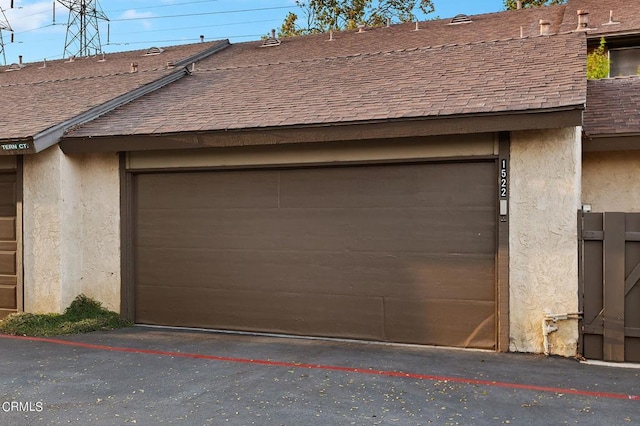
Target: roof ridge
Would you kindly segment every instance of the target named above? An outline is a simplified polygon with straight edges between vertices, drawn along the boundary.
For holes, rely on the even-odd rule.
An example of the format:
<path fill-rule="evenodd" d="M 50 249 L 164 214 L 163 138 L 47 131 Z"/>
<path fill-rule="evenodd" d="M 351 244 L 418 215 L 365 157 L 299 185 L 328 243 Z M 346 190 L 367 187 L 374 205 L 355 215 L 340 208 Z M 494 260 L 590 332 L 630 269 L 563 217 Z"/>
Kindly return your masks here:
<path fill-rule="evenodd" d="M 450 43 L 437 45 L 380 51 L 350 54 L 335 56 L 326 56 L 314 58 L 303 59 L 273 62 L 223 67 L 211 68 L 198 68 L 197 72 L 209 72 L 267 67 L 269 66 L 306 63 L 318 62 L 328 60 L 348 59 L 360 57 L 369 57 L 388 54 L 412 52 L 417 51 L 427 51 L 452 47 L 460 47 L 480 45 L 490 43 L 507 42 L 521 40 L 535 39 L 543 37 L 551 37 L 563 35 L 575 34 L 575 31 L 568 31 L 545 35 L 540 35 L 487 40 L 459 43 Z"/>
<path fill-rule="evenodd" d="M 120 72 L 107 74 L 64 78 L 45 80 L 26 82 L 21 82 L 5 84 L 0 84 L 0 87 L 5 87 L 28 86 L 49 83 L 56 83 L 72 81 L 87 80 L 119 76 L 123 75 L 134 74 L 138 74 L 139 72 Z M 140 73 L 162 71 L 166 70 L 163 68 L 155 68 L 151 69 L 141 70 Z"/>

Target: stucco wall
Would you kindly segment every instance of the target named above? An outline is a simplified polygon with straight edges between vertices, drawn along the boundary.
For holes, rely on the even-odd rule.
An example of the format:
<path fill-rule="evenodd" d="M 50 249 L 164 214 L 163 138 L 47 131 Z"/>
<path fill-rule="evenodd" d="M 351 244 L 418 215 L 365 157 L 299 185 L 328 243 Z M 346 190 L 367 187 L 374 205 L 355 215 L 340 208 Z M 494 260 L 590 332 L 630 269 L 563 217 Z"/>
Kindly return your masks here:
<path fill-rule="evenodd" d="M 581 148 L 579 127 L 553 130 L 518 132 L 512 134 L 511 144 L 510 215 L 510 273 L 510 351 L 543 352 L 543 340 L 541 325 L 546 310 L 555 313 L 578 312 L 577 211 L 580 207 L 581 187 Z M 576 355 L 578 336 L 578 325 L 576 320 L 558 322 L 559 331 L 550 335 L 551 353 L 566 356 Z"/>
<path fill-rule="evenodd" d="M 640 151 L 629 151 L 627 152 L 588 152 L 583 154 L 583 181 L 582 204 L 590 204 L 593 212 L 640 212 Z"/>
<path fill-rule="evenodd" d="M 23 238 L 24 256 L 23 262 L 24 274 L 24 306 L 26 312 L 59 312 L 61 307 L 61 243 L 60 238 L 62 233 L 60 204 L 61 200 L 60 184 L 61 180 L 61 155 L 56 147 L 36 155 L 25 156 L 23 164 Z"/>
<path fill-rule="evenodd" d="M 24 270 L 25 310 L 29 312 L 61 312 L 78 294 L 83 293 L 100 301 L 110 309 L 118 311 L 120 306 L 120 226 L 118 157 L 114 154 L 89 154 L 81 156 L 66 156 L 55 146 L 39 154 L 24 157 Z"/>

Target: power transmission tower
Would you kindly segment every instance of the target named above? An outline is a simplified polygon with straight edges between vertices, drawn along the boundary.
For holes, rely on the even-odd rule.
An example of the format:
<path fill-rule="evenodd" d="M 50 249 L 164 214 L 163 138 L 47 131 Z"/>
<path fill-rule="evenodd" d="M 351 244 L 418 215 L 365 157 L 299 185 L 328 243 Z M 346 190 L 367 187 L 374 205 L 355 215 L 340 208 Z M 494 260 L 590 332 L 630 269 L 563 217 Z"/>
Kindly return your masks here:
<path fill-rule="evenodd" d="M 0 52 L 2 55 L 3 60 L 3 64 L 6 65 L 6 58 L 5 51 L 4 42 L 2 34 L 3 31 L 7 31 L 11 32 L 11 41 L 13 41 L 13 31 L 9 23 L 4 10 L 1 6 L 0 9 Z M 13 1 L 11 1 L 11 8 L 13 8 Z"/>
<path fill-rule="evenodd" d="M 102 47 L 100 39 L 99 24 L 99 20 L 109 21 L 108 17 L 101 9 L 98 0 L 56 0 L 69 10 L 69 15 L 63 57 L 71 56 L 80 57 L 84 57 L 102 53 Z M 54 24 L 55 22 L 55 3 L 54 5 Z"/>

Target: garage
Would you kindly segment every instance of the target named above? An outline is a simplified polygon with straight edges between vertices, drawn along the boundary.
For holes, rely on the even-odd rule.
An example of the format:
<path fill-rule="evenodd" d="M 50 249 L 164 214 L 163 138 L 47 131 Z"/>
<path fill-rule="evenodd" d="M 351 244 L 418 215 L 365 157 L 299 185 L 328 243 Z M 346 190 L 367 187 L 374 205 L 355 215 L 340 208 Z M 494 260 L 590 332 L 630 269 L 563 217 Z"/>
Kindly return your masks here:
<path fill-rule="evenodd" d="M 496 349 L 496 205 L 497 183 L 495 159 L 483 160 L 312 167 L 190 171 L 136 172 L 131 176 L 131 200 L 134 316 L 136 323 L 355 339 L 491 349 Z"/>

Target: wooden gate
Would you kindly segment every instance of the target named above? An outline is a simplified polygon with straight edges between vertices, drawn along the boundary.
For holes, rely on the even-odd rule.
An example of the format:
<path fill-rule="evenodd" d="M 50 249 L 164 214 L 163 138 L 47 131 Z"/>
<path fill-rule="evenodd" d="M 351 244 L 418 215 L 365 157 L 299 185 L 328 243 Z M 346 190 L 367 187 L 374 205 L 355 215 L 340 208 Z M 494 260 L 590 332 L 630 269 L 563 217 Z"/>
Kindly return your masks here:
<path fill-rule="evenodd" d="M 581 309 L 584 313 L 581 342 L 583 355 L 587 358 L 619 362 L 640 362 L 640 213 L 579 213 L 580 297 Z"/>

